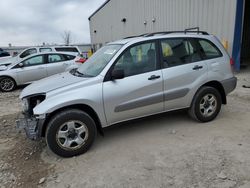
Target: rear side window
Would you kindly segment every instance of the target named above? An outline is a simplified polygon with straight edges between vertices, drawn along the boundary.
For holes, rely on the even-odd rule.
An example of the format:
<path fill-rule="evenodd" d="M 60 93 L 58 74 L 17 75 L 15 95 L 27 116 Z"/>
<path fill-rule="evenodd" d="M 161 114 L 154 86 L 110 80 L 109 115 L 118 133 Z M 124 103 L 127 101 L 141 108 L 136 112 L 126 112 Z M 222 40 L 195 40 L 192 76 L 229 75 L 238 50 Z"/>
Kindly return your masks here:
<path fill-rule="evenodd" d="M 50 48 L 40 48 L 39 51 L 42 52 L 51 52 L 53 50 Z"/>
<path fill-rule="evenodd" d="M 65 48 L 63 47 L 58 47 L 54 49 L 57 51 L 70 52 L 77 52 L 78 54 L 78 50 L 76 48 L 72 47 Z"/>
<path fill-rule="evenodd" d="M 71 60 L 75 58 L 75 56 L 71 55 L 66 55 L 65 53 L 64 57 L 68 60 Z"/>
<path fill-rule="evenodd" d="M 202 55 L 204 59 L 208 59 L 217 58 L 222 56 L 222 54 L 218 48 L 211 42 L 207 40 L 202 39 L 198 39 L 198 43 L 200 46 L 200 50 Z"/>
<path fill-rule="evenodd" d="M 48 62 L 50 63 L 54 63 L 64 61 L 66 60 L 63 55 L 54 54 L 50 54 L 49 56 L 48 54 Z"/>
<path fill-rule="evenodd" d="M 201 59 L 201 57 L 197 50 L 195 46 L 196 46 L 193 39 L 189 40 L 184 38 L 177 38 L 173 39 L 166 39 L 161 41 L 162 57 L 164 65 L 164 67 L 171 67 L 185 64 L 200 61 Z"/>

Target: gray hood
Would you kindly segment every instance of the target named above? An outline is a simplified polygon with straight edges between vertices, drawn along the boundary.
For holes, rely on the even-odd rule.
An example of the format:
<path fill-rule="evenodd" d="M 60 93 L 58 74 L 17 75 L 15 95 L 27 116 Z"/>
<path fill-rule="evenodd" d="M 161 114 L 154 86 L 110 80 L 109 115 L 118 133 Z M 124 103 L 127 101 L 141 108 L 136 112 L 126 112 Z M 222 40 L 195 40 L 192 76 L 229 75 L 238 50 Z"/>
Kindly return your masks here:
<path fill-rule="evenodd" d="M 85 80 L 89 79 L 85 77 L 79 77 L 75 76 L 68 72 L 64 72 L 64 73 L 57 74 L 40 80 L 35 82 L 23 89 L 23 90 L 20 95 L 20 98 L 27 97 L 27 96 L 36 94 L 41 93 L 46 93 L 53 90 L 69 85 Z"/>

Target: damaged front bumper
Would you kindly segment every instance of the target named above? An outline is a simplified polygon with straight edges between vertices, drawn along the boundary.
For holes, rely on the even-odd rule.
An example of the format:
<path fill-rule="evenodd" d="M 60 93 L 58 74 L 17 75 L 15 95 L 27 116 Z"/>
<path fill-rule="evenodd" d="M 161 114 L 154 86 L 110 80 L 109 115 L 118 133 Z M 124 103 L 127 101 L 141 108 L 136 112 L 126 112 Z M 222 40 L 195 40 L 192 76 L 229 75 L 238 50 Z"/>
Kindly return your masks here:
<path fill-rule="evenodd" d="M 32 140 L 37 140 L 41 138 L 42 134 L 42 129 L 45 119 L 39 119 L 35 117 L 29 117 L 23 116 L 16 120 L 16 125 L 17 129 L 24 129 L 28 138 Z"/>

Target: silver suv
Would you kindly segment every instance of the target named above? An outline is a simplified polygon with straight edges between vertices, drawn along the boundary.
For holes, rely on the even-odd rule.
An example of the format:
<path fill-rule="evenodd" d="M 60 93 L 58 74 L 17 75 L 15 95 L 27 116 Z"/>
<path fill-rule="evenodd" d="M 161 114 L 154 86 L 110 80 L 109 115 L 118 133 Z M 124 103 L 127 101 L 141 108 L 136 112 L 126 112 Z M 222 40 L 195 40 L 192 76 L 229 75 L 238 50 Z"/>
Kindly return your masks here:
<path fill-rule="evenodd" d="M 201 122 L 207 122 L 213 120 L 220 112 L 221 104 L 227 104 L 226 95 L 235 89 L 237 81 L 232 72 L 230 61 L 230 57 L 216 37 L 203 32 L 168 32 L 144 35 L 139 37 L 132 37 L 110 43 L 100 49 L 79 68 L 41 80 L 30 85 L 23 90 L 20 96 L 23 106 L 24 118 L 17 120 L 17 126 L 24 128 L 28 137 L 34 141 L 44 136 L 50 149 L 59 156 L 69 157 L 81 154 L 87 151 L 95 140 L 97 131 L 101 133 L 103 128 L 120 122 L 169 111 L 180 109 L 187 109 L 191 117 Z"/>

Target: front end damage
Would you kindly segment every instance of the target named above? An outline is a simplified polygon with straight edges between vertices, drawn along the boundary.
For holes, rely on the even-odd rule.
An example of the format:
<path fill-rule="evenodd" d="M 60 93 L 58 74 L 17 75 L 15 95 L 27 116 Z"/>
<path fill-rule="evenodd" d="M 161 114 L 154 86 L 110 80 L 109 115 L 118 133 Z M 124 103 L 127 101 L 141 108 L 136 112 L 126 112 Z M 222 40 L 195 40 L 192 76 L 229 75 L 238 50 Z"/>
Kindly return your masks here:
<path fill-rule="evenodd" d="M 38 140 L 40 137 L 41 139 L 43 125 L 45 121 L 45 115 L 43 116 L 44 115 L 37 116 L 39 115 L 34 115 L 33 110 L 36 106 L 40 104 L 45 98 L 45 95 L 43 94 L 36 94 L 38 95 L 34 95 L 27 97 L 23 98 L 22 101 L 23 112 L 22 116 L 17 119 L 16 121 L 16 125 L 17 129 L 24 129 L 28 138 L 32 140 Z"/>
<path fill-rule="evenodd" d="M 45 120 L 46 119 L 39 119 L 35 117 L 33 117 L 29 118 L 24 116 L 16 120 L 16 123 L 17 129 L 24 129 L 27 137 L 32 140 L 39 140 L 37 139 L 41 138 L 43 124 Z"/>

